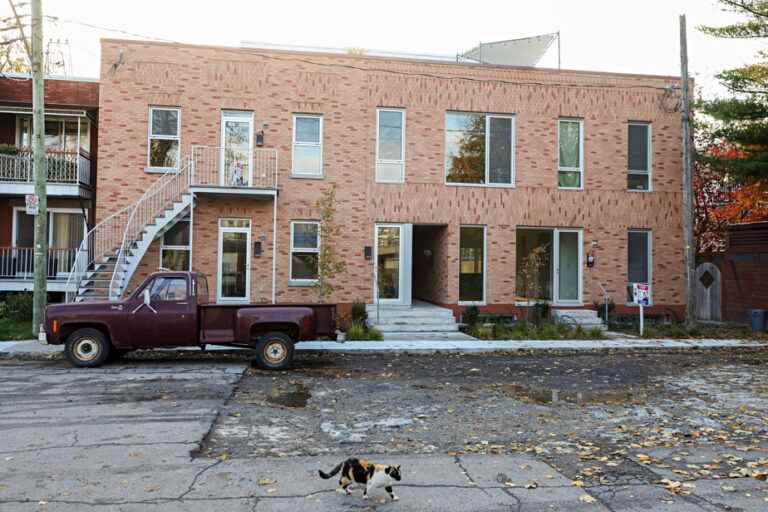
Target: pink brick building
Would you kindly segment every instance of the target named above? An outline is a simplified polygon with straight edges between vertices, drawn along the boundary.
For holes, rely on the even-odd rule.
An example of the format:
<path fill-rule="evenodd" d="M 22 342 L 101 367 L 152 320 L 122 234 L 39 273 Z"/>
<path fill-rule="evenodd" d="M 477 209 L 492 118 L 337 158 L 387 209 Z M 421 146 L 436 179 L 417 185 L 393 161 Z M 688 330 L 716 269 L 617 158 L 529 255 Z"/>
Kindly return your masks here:
<path fill-rule="evenodd" d="M 98 281 L 121 294 L 159 267 L 192 269 L 208 274 L 211 293 L 219 302 L 315 302 L 318 252 L 323 243 L 332 243 L 347 264 L 347 271 L 336 279 L 332 302 L 347 305 L 355 300 L 402 306 L 423 300 L 455 309 L 474 303 L 491 312 L 514 312 L 525 297 L 549 300 L 554 307 L 590 307 L 607 289 L 618 306 L 627 304 L 627 284 L 649 282 L 655 310 L 680 313 L 684 303 L 681 213 L 681 122 L 668 87 L 680 83 L 677 77 L 634 75 L 510 67 L 360 55 L 103 40 L 99 98 L 99 157 L 97 219 L 122 234 L 121 251 L 92 254 L 90 259 L 105 258 Z M 330 186 L 336 186 L 339 238 L 320 240 L 316 202 Z M 543 262 L 539 274 L 524 284 L 522 262 L 538 246 Z M 86 286 L 85 295 L 102 293 L 95 282 Z"/>

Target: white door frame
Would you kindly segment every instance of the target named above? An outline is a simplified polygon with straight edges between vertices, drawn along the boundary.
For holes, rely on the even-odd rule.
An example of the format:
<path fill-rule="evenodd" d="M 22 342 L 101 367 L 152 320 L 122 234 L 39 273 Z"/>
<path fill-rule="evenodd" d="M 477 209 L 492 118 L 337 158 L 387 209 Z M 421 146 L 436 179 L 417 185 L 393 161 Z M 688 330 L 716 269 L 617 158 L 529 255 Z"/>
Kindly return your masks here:
<path fill-rule="evenodd" d="M 374 226 L 374 249 L 373 298 L 374 304 L 387 305 L 398 305 L 409 306 L 412 302 L 411 288 L 412 278 L 412 224 L 402 223 L 376 223 Z M 378 236 L 379 228 L 397 228 L 399 231 L 399 297 L 396 299 L 378 299 Z"/>
<path fill-rule="evenodd" d="M 553 256 L 552 258 L 553 270 L 552 274 L 553 278 L 553 303 L 556 305 L 583 305 L 583 229 L 577 228 L 553 228 Z M 578 237 L 578 300 L 560 300 L 559 293 L 560 256 L 559 252 L 560 246 L 560 233 L 577 233 Z"/>
<path fill-rule="evenodd" d="M 216 291 L 217 303 L 249 303 L 251 294 L 251 223 L 250 219 L 233 219 L 236 220 L 248 220 L 248 227 L 225 227 L 221 226 L 221 220 L 234 220 L 232 219 L 219 219 L 219 223 L 217 269 L 217 289 Z M 246 257 L 245 274 L 246 284 L 245 297 L 241 298 L 237 297 L 222 297 L 222 272 L 223 250 L 223 233 L 246 233 Z"/>
<path fill-rule="evenodd" d="M 254 143 L 253 139 L 254 125 L 254 117 L 253 112 L 226 110 L 222 110 L 221 115 L 221 150 L 219 170 L 219 186 L 231 186 L 227 183 L 225 173 L 226 131 L 225 127 L 228 120 L 241 122 L 247 121 L 249 125 L 248 142 L 248 165 L 246 186 L 251 186 L 253 170 L 253 155 Z"/>

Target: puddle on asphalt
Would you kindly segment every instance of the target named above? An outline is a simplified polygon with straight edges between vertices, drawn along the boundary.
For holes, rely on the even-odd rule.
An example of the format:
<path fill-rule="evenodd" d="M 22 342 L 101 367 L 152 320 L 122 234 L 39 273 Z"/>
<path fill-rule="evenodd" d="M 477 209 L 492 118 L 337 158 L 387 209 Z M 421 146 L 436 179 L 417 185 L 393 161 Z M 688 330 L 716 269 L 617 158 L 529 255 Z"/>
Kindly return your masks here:
<path fill-rule="evenodd" d="M 267 403 L 290 408 L 302 408 L 306 407 L 307 403 L 311 396 L 309 389 L 301 383 L 293 384 L 287 389 L 284 387 L 275 387 L 271 390 L 270 394 L 266 399 Z"/>
<path fill-rule="evenodd" d="M 542 404 L 573 403 L 580 404 L 636 404 L 647 400 L 647 395 L 644 391 L 634 389 L 612 390 L 596 390 L 582 391 L 529 387 L 517 384 L 502 384 L 498 387 L 507 396 L 524 401 Z"/>

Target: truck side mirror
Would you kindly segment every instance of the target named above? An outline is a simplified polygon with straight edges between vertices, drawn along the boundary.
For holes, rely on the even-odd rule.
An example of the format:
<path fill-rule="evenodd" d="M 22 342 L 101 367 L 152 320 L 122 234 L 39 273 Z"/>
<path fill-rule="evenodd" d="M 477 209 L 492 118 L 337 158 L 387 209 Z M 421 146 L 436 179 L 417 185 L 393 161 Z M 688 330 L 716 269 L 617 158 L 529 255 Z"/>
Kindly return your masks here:
<path fill-rule="evenodd" d="M 143 291 L 143 303 L 148 306 L 151 304 L 151 300 L 149 288 L 145 288 Z"/>

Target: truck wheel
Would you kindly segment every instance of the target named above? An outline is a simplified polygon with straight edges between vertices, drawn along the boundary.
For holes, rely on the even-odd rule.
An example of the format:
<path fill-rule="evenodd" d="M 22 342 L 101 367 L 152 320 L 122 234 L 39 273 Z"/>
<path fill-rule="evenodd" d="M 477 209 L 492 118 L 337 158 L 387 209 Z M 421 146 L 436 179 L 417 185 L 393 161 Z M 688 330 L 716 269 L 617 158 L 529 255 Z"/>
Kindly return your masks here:
<path fill-rule="evenodd" d="M 68 337 L 64 350 L 65 356 L 70 363 L 79 367 L 97 367 L 103 364 L 110 357 L 111 346 L 102 332 L 96 329 L 90 328 L 82 328 L 77 330 Z"/>
<path fill-rule="evenodd" d="M 289 368 L 292 361 L 294 350 L 294 346 L 290 337 L 285 334 L 278 332 L 270 332 L 260 337 L 259 341 L 256 346 L 256 360 L 259 366 L 264 369 L 275 370 L 281 370 Z"/>

